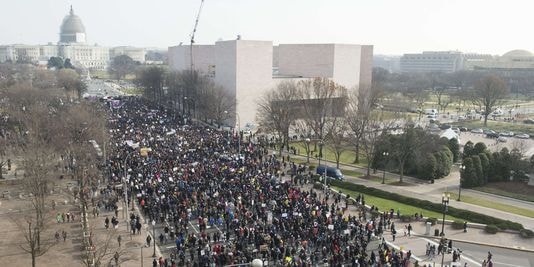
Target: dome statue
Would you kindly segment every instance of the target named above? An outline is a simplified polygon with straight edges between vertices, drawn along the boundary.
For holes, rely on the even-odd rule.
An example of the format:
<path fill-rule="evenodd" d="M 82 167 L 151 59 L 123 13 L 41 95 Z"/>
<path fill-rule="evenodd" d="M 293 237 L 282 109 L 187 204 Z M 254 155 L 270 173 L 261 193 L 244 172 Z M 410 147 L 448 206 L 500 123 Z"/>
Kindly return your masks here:
<path fill-rule="evenodd" d="M 64 18 L 60 28 L 60 43 L 85 43 L 85 28 L 80 17 L 74 14 L 73 9 L 71 5 L 70 13 Z"/>
<path fill-rule="evenodd" d="M 502 57 L 509 58 L 513 58 L 530 57 L 534 57 L 534 54 L 526 50 L 513 50 L 504 54 Z"/>

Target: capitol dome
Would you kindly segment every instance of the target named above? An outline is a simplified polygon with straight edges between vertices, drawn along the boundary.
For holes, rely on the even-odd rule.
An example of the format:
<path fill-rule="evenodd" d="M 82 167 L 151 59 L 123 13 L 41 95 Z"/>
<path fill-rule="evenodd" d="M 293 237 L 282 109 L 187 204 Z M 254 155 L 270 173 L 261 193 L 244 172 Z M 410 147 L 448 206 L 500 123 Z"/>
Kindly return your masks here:
<path fill-rule="evenodd" d="M 502 57 L 508 58 L 512 58 L 529 57 L 534 57 L 534 54 L 526 50 L 513 50 L 504 54 Z"/>
<path fill-rule="evenodd" d="M 85 43 L 85 28 L 80 17 L 74 14 L 74 12 L 71 5 L 70 13 L 64 18 L 60 28 L 60 43 Z"/>

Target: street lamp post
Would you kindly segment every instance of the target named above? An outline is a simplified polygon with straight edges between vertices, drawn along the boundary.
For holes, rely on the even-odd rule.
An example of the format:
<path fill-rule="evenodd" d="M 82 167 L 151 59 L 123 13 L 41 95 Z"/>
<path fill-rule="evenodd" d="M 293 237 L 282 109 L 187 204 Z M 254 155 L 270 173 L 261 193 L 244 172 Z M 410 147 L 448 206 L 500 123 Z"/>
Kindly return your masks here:
<path fill-rule="evenodd" d="M 151 225 L 152 223 L 153 229 L 153 253 L 152 257 L 156 257 L 156 241 L 155 228 L 155 224 L 156 224 L 155 220 L 152 220 Z"/>
<path fill-rule="evenodd" d="M 319 142 L 319 164 L 318 168 L 320 167 L 320 163 L 322 156 L 322 149 L 324 145 L 324 143 L 321 139 Z M 327 171 L 326 169 L 326 165 L 323 171 L 324 187 L 325 193 L 327 189 L 326 173 Z"/>
<path fill-rule="evenodd" d="M 462 165 L 458 168 L 460 168 L 460 177 L 459 186 L 458 197 L 457 201 L 461 201 L 461 194 L 462 180 L 462 176 L 466 168 L 465 165 Z"/>
<path fill-rule="evenodd" d="M 384 166 L 383 175 L 382 184 L 385 184 L 385 176 L 386 164 L 387 164 L 385 161 Z M 387 161 L 387 157 L 389 156 L 389 153 L 387 152 L 383 152 L 382 154 Z"/>
<path fill-rule="evenodd" d="M 241 140 L 240 123 L 240 117 L 238 112 L 236 110 L 235 113 L 237 118 L 237 122 L 236 123 L 238 127 L 238 133 L 237 131 L 238 137 L 238 155 L 242 154 L 241 153 Z M 230 113 L 229 112 L 225 110 L 224 113 L 226 114 Z M 234 128 L 235 130 L 235 126 L 234 124 Z"/>
<path fill-rule="evenodd" d="M 124 171 L 124 177 L 123 182 L 124 190 L 123 188 L 124 193 L 125 211 L 126 216 L 125 218 L 127 230 L 130 234 L 129 228 L 129 224 L 128 203 L 128 198 L 127 193 L 128 195 L 127 178 L 128 172 L 127 161 L 130 157 L 132 153 L 127 153 L 129 154 L 125 157 L 123 165 Z"/>
<path fill-rule="evenodd" d="M 450 194 L 448 193 L 443 193 L 442 196 L 442 203 L 444 207 L 443 208 L 443 214 L 442 227 L 441 236 L 444 236 L 444 224 L 446 213 L 447 212 L 450 199 Z"/>
<path fill-rule="evenodd" d="M 441 266 L 443 266 L 444 262 L 444 252 L 446 251 L 445 248 L 446 245 L 444 241 L 444 235 L 445 237 L 444 230 L 444 225 L 445 217 L 449 203 L 450 198 L 450 194 L 448 193 L 443 193 L 442 196 L 442 203 L 444 206 L 443 212 L 442 229 L 441 233 L 442 251 L 441 250 L 442 255 Z"/>
<path fill-rule="evenodd" d="M 309 157 L 310 151 L 309 144 L 311 140 L 309 139 L 311 138 L 307 138 L 305 139 L 306 145 L 307 159 L 307 163 L 309 163 Z"/>

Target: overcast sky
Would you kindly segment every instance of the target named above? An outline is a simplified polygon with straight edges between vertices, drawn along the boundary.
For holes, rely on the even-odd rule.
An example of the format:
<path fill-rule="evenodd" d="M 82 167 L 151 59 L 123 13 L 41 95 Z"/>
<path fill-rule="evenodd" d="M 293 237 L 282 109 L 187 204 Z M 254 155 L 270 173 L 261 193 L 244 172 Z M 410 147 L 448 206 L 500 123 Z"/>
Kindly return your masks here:
<path fill-rule="evenodd" d="M 534 51 L 534 37 L 532 33 L 534 1 L 529 0 L 357 0 L 205 0 L 196 36 L 197 43 L 204 44 L 213 43 L 219 39 L 233 39 L 239 34 L 246 40 L 271 40 L 275 43 L 349 43 L 374 45 L 374 54 L 398 54 L 428 50 L 459 50 L 465 52 L 501 54 L 513 49 L 523 49 Z M 60 23 L 72 4 L 76 14 L 81 17 L 86 29 L 88 41 L 105 46 L 128 45 L 143 47 L 156 47 L 165 48 L 182 42 L 188 43 L 200 0 L 1 0 L 0 31 L 0 44 L 22 43 L 27 44 L 42 44 L 58 41 Z"/>

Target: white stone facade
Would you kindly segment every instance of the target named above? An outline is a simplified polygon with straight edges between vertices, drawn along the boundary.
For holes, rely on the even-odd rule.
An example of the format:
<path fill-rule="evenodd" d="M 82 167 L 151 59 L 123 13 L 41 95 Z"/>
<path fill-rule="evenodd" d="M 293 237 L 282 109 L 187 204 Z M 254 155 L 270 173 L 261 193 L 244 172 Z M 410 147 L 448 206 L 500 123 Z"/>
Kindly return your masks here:
<path fill-rule="evenodd" d="M 117 56 L 122 55 L 126 55 L 133 59 L 133 60 L 142 64 L 144 64 L 145 63 L 146 51 L 144 48 L 139 48 L 127 46 L 121 46 L 119 47 L 115 47 L 110 49 L 109 53 L 110 57 L 110 59 L 112 59 Z"/>
<path fill-rule="evenodd" d="M 145 56 L 146 52 L 144 48 L 124 47 L 120 47 L 110 48 L 87 44 L 85 29 L 80 17 L 75 15 L 72 6 L 69 13 L 63 20 L 60 29 L 60 39 L 57 45 L 49 43 L 48 45 L 21 45 L 17 44 L 0 46 L 0 63 L 8 61 L 17 62 L 25 62 L 37 64 L 46 64 L 50 57 L 61 57 L 64 59 L 70 59 L 74 66 L 89 70 L 105 70 L 112 58 L 116 55 L 120 55 L 124 54 L 130 56 L 133 60 L 141 63 L 145 63 Z"/>
<path fill-rule="evenodd" d="M 231 40 L 217 42 L 213 45 L 193 45 L 193 54 L 194 68 L 208 76 L 213 78 L 214 82 L 229 91 L 236 98 L 236 110 L 239 115 L 239 124 L 254 123 L 257 109 L 257 100 L 267 91 L 274 87 L 280 82 L 288 79 L 321 78 L 329 78 L 349 89 L 356 89 L 365 84 L 371 84 L 373 47 L 369 45 L 329 44 L 285 44 L 273 47 L 272 41 Z M 190 47 L 181 45 L 168 48 L 169 64 L 172 70 L 190 70 L 191 55 Z M 238 121 L 236 116 L 233 121 Z"/>

